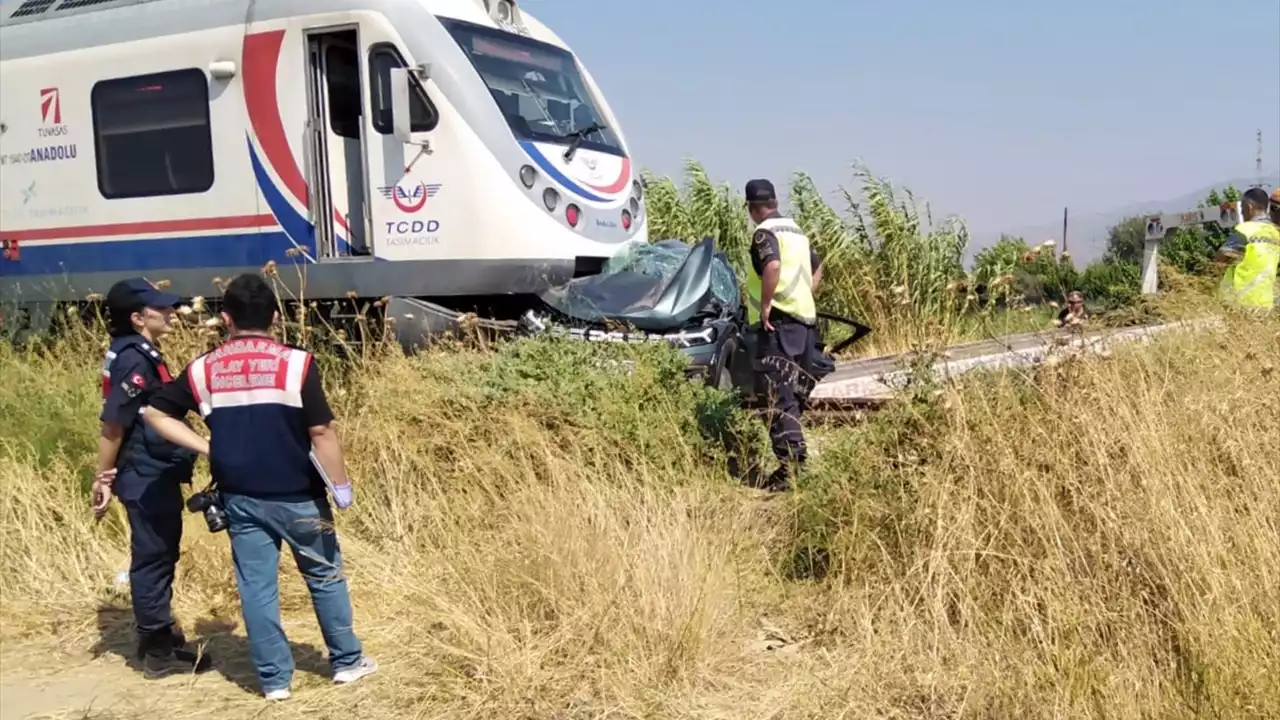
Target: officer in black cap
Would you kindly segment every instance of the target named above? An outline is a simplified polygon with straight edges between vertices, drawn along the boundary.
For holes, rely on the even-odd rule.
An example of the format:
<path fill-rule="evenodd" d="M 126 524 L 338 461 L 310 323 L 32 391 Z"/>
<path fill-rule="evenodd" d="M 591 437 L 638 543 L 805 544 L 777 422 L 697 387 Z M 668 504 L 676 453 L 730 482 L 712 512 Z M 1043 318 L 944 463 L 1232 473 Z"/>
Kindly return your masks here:
<path fill-rule="evenodd" d="M 772 183 L 764 179 L 753 179 L 746 184 L 746 203 L 749 215 L 756 226 L 750 249 L 751 269 L 746 283 L 750 329 L 758 337 L 757 352 L 758 365 L 770 403 L 770 434 L 772 447 L 781 464 L 767 482 L 766 489 L 784 491 L 790 489 L 790 478 L 806 459 L 807 451 L 800 419 L 802 410 L 796 391 L 809 370 L 809 357 L 817 340 L 815 292 L 821 276 L 820 259 L 797 224 L 779 213 L 776 194 Z"/>
<path fill-rule="evenodd" d="M 155 674 L 171 670 L 202 671 L 211 668 L 211 657 L 191 651 L 171 612 L 172 587 L 182 532 L 183 499 L 180 484 L 190 484 L 196 454 L 162 438 L 142 420 L 140 413 L 153 393 L 172 379 L 159 351 L 158 342 L 172 330 L 173 313 L 181 298 L 161 291 L 143 278 L 128 278 L 113 285 L 105 301 L 112 340 L 101 368 L 103 404 L 96 479 L 93 488 L 93 510 L 100 519 L 115 494 L 126 509 L 130 529 L 131 547 L 130 582 L 133 610 L 139 638 L 137 657 L 145 672 Z"/>

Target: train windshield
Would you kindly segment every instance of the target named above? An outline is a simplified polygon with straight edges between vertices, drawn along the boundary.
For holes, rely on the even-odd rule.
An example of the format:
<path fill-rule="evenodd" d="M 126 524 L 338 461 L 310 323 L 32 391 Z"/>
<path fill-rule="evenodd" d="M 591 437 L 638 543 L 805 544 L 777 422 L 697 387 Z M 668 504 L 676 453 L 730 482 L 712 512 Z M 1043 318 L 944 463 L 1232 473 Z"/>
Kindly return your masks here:
<path fill-rule="evenodd" d="M 598 109 L 572 55 L 563 49 L 522 36 L 460 21 L 447 21 L 446 26 L 476 68 L 514 133 L 521 139 L 543 142 L 571 143 L 581 134 L 580 148 L 622 154 L 621 143 Z"/>

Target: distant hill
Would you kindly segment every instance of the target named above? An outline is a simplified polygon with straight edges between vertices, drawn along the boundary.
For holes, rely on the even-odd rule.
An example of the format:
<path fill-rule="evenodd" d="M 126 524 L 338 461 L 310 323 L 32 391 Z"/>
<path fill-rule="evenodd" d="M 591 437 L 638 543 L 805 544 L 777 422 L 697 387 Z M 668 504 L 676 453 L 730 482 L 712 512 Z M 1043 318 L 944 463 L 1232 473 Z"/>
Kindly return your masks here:
<path fill-rule="evenodd" d="M 1068 220 L 1068 247 L 1078 268 L 1083 268 L 1088 262 L 1100 258 L 1105 251 L 1109 230 L 1121 221 L 1131 216 L 1189 210 L 1197 205 L 1214 189 L 1220 189 L 1232 185 L 1242 191 L 1257 183 L 1256 177 L 1241 177 L 1221 181 L 1174 198 L 1136 203 L 1101 212 L 1082 214 L 1070 213 Z M 1062 243 L 1062 226 L 1060 220 L 1053 224 L 1017 227 L 984 233 L 975 239 L 974 245 L 989 246 L 1003 234 L 1023 237 L 1032 245 L 1052 238 Z M 1263 176 L 1262 183 L 1269 192 L 1280 185 L 1280 175 Z M 980 248 L 975 247 L 970 253 L 975 253 Z"/>

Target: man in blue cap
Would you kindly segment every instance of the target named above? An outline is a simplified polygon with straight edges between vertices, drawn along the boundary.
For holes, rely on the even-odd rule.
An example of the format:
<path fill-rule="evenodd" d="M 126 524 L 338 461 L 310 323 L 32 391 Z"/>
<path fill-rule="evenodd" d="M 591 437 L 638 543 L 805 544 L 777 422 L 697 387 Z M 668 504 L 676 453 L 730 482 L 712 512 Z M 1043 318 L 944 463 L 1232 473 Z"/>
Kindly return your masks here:
<path fill-rule="evenodd" d="M 159 351 L 158 342 L 171 332 L 174 311 L 181 298 L 161 291 L 143 278 L 128 278 L 113 285 L 106 298 L 111 342 L 102 367 L 103 404 L 96 477 L 92 494 L 94 515 L 102 517 L 114 493 L 125 507 L 130 528 L 131 548 L 130 583 L 134 616 L 138 634 L 137 658 L 147 674 L 158 674 L 173 670 L 202 671 L 211 668 L 211 657 L 191 651 L 171 612 L 172 588 L 182 532 L 183 499 L 180 484 L 190 484 L 196 454 L 162 438 L 143 421 L 140 414 L 151 396 L 172 378 Z"/>

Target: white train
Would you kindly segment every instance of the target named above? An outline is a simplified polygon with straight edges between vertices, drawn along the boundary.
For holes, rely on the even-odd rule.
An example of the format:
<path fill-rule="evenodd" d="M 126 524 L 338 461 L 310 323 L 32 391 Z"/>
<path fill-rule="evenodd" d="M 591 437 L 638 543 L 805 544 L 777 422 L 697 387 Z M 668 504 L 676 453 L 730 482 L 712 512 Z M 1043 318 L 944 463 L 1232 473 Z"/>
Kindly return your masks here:
<path fill-rule="evenodd" d="M 25 0 L 5 4 L 0 23 L 0 296 L 32 309 L 105 291 L 115 280 L 131 274 L 166 280 L 183 296 L 216 295 L 212 281 L 276 262 L 281 280 L 309 298 L 383 298 L 428 299 L 453 308 L 494 307 L 490 299 L 528 294 L 592 271 L 625 243 L 648 241 L 643 197 L 621 128 L 590 74 L 556 35 L 510 0 Z"/>

